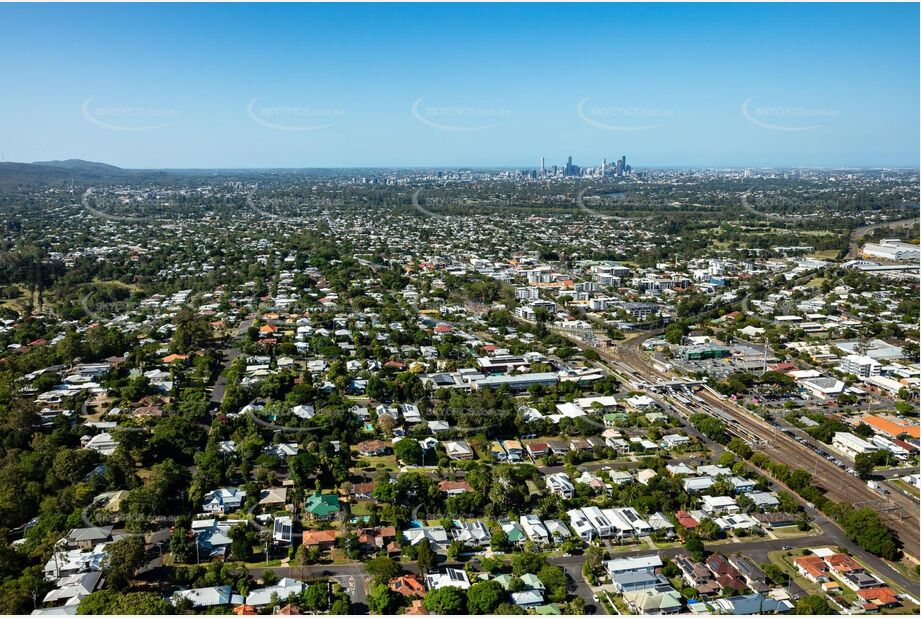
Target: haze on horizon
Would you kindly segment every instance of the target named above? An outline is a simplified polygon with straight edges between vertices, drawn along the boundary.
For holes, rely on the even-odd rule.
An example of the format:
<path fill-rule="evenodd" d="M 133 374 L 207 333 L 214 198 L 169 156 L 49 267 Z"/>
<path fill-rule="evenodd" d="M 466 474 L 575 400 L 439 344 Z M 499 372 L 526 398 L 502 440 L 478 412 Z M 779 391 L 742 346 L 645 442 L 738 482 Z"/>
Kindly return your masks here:
<path fill-rule="evenodd" d="M 9 89 L 0 102 L 0 153 L 6 162 L 80 158 L 131 168 L 536 167 L 542 155 L 549 166 L 567 161 L 591 165 L 626 154 L 630 163 L 646 167 L 917 167 L 919 147 L 919 8 L 917 4 L 684 5 L 219 5 L 0 5 L 0 76 Z"/>

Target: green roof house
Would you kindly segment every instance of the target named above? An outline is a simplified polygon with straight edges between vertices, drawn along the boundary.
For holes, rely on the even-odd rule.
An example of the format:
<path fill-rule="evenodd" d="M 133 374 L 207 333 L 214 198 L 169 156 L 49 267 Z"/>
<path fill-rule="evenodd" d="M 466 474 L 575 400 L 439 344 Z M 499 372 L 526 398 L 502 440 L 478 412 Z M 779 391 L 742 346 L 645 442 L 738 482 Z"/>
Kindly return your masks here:
<path fill-rule="evenodd" d="M 340 505 L 338 496 L 331 494 L 323 494 L 317 492 L 307 498 L 305 505 L 305 510 L 313 520 L 322 521 L 333 519 L 340 511 Z"/>
<path fill-rule="evenodd" d="M 535 608 L 535 613 L 538 615 L 561 615 L 561 610 L 557 604 L 549 604 L 545 605 L 542 605 Z"/>
<path fill-rule="evenodd" d="M 510 587 L 510 583 L 514 575 L 510 574 L 502 574 L 495 577 L 494 580 L 501 585 L 504 590 L 508 591 Z"/>
<path fill-rule="evenodd" d="M 680 612 L 682 605 L 682 595 L 673 589 L 669 589 L 661 591 L 655 588 L 624 592 L 623 597 L 632 611 L 638 614 L 670 614 Z"/>
<path fill-rule="evenodd" d="M 537 576 L 531 573 L 527 573 L 520 576 L 520 578 L 526 589 L 543 591 L 545 588 L 544 584 L 541 581 Z"/>

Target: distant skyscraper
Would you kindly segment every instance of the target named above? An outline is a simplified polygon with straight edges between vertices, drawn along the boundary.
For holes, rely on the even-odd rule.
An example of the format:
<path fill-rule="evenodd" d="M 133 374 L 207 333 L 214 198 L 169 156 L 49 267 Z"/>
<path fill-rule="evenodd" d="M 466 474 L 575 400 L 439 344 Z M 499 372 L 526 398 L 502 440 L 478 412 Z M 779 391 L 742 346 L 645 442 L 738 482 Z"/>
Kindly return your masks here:
<path fill-rule="evenodd" d="M 545 159 L 542 155 L 541 159 L 540 168 L 540 176 L 542 177 L 546 175 L 545 163 Z"/>
<path fill-rule="evenodd" d="M 565 167 L 563 173 L 564 176 L 578 176 L 580 172 L 580 168 L 572 163 L 572 156 L 569 156 Z"/>

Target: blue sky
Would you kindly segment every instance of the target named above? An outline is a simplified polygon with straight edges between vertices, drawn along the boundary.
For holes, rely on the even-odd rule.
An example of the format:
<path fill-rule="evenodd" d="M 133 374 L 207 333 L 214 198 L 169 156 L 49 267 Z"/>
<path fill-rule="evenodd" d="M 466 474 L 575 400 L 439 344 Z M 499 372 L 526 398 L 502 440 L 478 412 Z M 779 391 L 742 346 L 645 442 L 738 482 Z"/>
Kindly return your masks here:
<path fill-rule="evenodd" d="M 576 163 L 593 164 L 625 154 L 635 166 L 917 166 L 919 149 L 919 7 L 912 4 L 687 5 L 681 4 L 547 5 L 168 5 L 0 5 L 0 77 L 7 93 L 0 100 L 0 153 L 6 161 L 82 158 L 139 167 L 536 166 L 541 156 L 558 165 L 570 154 Z"/>

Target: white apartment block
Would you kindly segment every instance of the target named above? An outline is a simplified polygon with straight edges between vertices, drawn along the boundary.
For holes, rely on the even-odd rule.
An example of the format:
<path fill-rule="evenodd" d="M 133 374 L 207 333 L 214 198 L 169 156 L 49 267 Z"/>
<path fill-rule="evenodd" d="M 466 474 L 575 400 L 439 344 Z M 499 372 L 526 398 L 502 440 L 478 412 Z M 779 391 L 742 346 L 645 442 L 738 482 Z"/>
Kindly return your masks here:
<path fill-rule="evenodd" d="M 844 357 L 839 368 L 842 372 L 858 376 L 864 378 L 880 375 L 882 365 L 877 361 L 868 356 L 852 354 Z"/>

